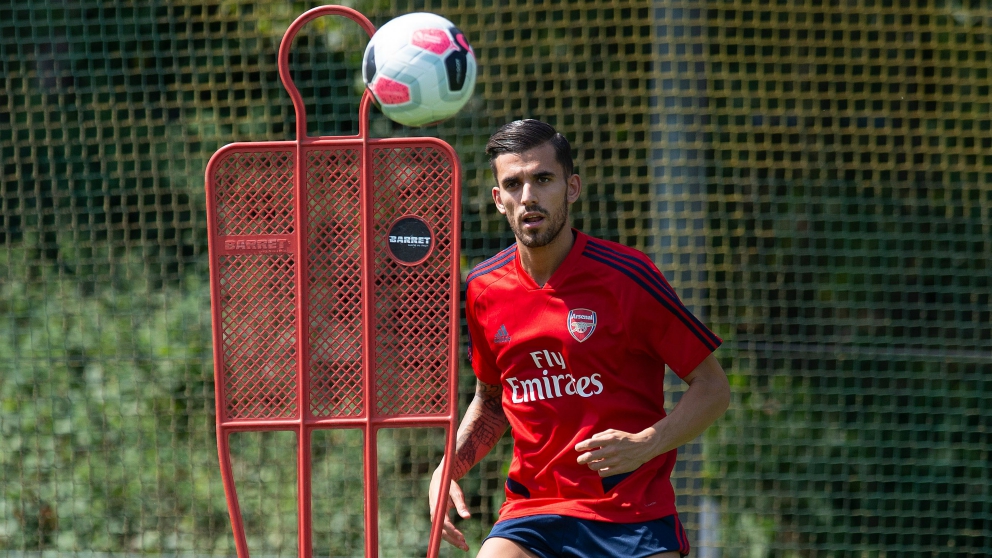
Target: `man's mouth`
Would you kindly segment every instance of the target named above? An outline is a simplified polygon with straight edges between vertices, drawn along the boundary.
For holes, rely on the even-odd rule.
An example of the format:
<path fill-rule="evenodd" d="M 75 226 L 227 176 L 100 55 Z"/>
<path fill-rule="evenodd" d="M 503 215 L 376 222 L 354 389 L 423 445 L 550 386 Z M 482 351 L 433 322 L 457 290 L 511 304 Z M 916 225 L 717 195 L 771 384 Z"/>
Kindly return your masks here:
<path fill-rule="evenodd" d="M 545 217 L 543 214 L 535 213 L 528 213 L 523 216 L 521 220 L 524 227 L 531 228 L 539 226 L 544 221 Z"/>

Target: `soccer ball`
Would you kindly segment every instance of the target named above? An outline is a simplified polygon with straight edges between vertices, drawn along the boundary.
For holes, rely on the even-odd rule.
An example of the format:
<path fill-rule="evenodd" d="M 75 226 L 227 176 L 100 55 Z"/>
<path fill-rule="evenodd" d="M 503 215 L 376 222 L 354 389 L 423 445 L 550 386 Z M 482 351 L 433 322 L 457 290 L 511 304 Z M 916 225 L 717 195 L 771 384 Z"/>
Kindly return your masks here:
<path fill-rule="evenodd" d="M 396 122 L 410 126 L 420 126 L 438 122 L 453 116 L 467 103 L 473 93 L 477 69 L 474 54 L 464 35 L 448 20 L 433 13 L 409 13 L 392 19 L 376 31 L 365 50 L 362 68 L 363 79 L 383 113 Z"/>

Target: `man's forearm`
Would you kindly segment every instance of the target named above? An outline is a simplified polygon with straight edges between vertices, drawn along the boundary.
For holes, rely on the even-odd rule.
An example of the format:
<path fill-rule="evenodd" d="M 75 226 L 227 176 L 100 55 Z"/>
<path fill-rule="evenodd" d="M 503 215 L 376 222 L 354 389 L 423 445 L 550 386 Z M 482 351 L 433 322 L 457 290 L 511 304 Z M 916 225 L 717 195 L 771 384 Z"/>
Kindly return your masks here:
<path fill-rule="evenodd" d="M 496 445 L 507 428 L 508 422 L 503 411 L 501 401 L 501 386 L 478 382 L 475 396 L 468 408 L 461 422 L 457 433 L 455 454 L 452 463 L 452 480 L 460 479 Z"/>
<path fill-rule="evenodd" d="M 659 455 L 678 447 L 694 439 L 704 431 L 726 411 L 730 398 L 729 386 L 725 374 L 712 354 L 693 372 L 695 377 L 671 413 L 652 427 L 655 448 L 654 453 Z"/>

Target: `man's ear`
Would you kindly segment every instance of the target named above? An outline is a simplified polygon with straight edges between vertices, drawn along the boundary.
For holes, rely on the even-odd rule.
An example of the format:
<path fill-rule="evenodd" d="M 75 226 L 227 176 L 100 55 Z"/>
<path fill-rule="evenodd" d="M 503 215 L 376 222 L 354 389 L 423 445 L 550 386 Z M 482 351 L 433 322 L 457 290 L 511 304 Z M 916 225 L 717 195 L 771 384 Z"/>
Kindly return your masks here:
<path fill-rule="evenodd" d="M 492 188 L 492 196 L 497 209 L 501 214 L 506 214 L 506 207 L 502 204 L 500 196 L 500 190 L 498 186 Z"/>
<path fill-rule="evenodd" d="M 577 174 L 572 174 L 568 179 L 567 190 L 567 194 L 566 198 L 569 203 L 574 203 L 579 199 L 581 191 L 581 177 Z"/>

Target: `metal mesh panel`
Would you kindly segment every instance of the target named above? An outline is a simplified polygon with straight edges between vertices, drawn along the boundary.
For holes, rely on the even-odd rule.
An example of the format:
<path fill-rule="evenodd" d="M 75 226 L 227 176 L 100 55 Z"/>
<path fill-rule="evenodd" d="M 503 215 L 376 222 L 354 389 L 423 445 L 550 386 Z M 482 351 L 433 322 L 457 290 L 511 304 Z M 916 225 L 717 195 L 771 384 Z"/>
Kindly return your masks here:
<path fill-rule="evenodd" d="M 295 272 L 294 259 L 289 256 L 238 256 L 221 258 L 222 267 L 221 286 L 223 337 L 223 349 L 225 360 L 225 391 L 227 406 L 226 413 L 229 418 L 285 418 L 294 416 L 297 411 L 296 375 Z"/>
<path fill-rule="evenodd" d="M 295 280 L 297 272 L 294 258 L 289 255 L 220 256 L 220 299 L 223 345 L 226 411 L 227 418 L 285 418 L 294 416 L 298 408 L 296 388 L 297 338 Z M 278 238 L 288 246 L 289 237 L 274 237 L 270 235 L 291 233 L 294 228 L 292 180 L 293 162 L 292 151 L 244 151 L 234 150 L 219 159 L 213 174 L 216 233 L 235 249 L 266 250 L 269 241 Z"/>
<path fill-rule="evenodd" d="M 584 231 L 646 249 L 691 308 L 726 341 L 719 354 L 735 388 L 731 410 L 700 442 L 683 448 L 673 483 L 695 556 L 986 556 L 992 539 L 991 446 L 992 142 L 989 5 L 985 1 L 899 0 L 411 1 L 355 4 L 377 24 L 408 11 L 438 11 L 464 30 L 480 61 L 477 95 L 458 117 L 418 133 L 435 134 L 457 147 L 463 168 L 463 255 L 467 269 L 513 240 L 488 193 L 493 180 L 481 148 L 496 125 L 527 115 L 551 121 L 572 140 L 584 188 L 572 218 Z M 261 362 L 277 357 L 282 371 L 295 368 L 289 352 L 250 345 L 264 321 L 284 314 L 284 307 L 239 296 L 245 343 L 210 347 L 203 172 L 208 156 L 229 141 L 292 140 L 294 114 L 276 74 L 275 46 L 291 19 L 316 3 L 169 0 L 140 3 L 26 0 L 0 6 L 0 545 L 0 552 L 232 555 L 230 532 L 216 461 L 211 350 L 230 350 L 241 371 L 226 390 L 263 380 Z M 292 72 L 308 105 L 310 134 L 355 134 L 362 34 L 349 23 L 315 22 L 294 44 Z M 361 541 L 361 498 L 352 481 L 360 442 L 339 443 L 328 433 L 316 451 L 315 494 L 344 495 L 315 507 L 330 514 L 319 543 L 333 555 L 352 555 Z M 289 212 L 292 176 L 272 172 L 256 154 L 238 154 L 237 168 L 255 169 L 233 179 L 266 185 L 248 195 L 229 189 L 221 234 L 255 237 L 295 231 Z M 266 518 L 293 516 L 292 492 L 266 491 L 269 478 L 284 478 L 282 457 L 253 447 L 247 461 L 260 486 L 252 549 L 260 554 L 289 555 L 296 551 L 292 525 Z M 497 515 L 510 446 L 505 442 L 463 480 L 475 518 L 459 523 L 476 547 Z M 355 325 L 310 322 L 311 368 L 320 370 L 320 395 L 350 384 L 352 353 L 339 360 L 328 327 L 351 345 Z M 396 434 L 380 452 L 382 476 L 421 479 L 436 463 L 437 440 Z M 271 414 L 353 415 L 363 402 L 318 396 L 308 403 L 294 402 L 284 381 L 275 405 L 230 398 L 227 412 L 248 418 Z M 425 532 L 425 495 L 411 482 L 396 482 L 393 529 L 381 538 L 385 554 L 408 555 L 407 532 Z M 309 279 L 313 309 L 358 305 L 337 264 L 309 262 L 323 270 Z M 225 259 L 233 293 L 251 276 L 282 282 L 287 255 L 238 255 Z M 350 223 L 352 198 L 325 191 L 306 208 Z M 352 251 L 329 221 L 312 227 L 307 246 Z M 408 394 L 386 383 L 377 412 L 431 412 L 404 406 Z M 402 299 L 385 289 L 377 321 L 405 318 Z M 399 375 L 441 354 L 437 348 L 398 357 Z M 411 135 L 373 114 L 372 135 Z M 328 189 L 336 178 L 312 176 L 309 188 Z M 412 273 L 381 260 L 376 274 Z M 405 332 L 377 330 L 386 347 Z M 471 397 L 472 377 L 464 363 L 463 396 Z M 678 399 L 680 384 L 672 380 L 668 405 Z M 313 158 L 347 157 L 312 151 Z"/>
<path fill-rule="evenodd" d="M 359 173 L 360 153 L 354 149 L 308 150 L 307 201 L 308 229 L 308 290 L 310 401 L 310 412 L 316 417 L 357 416 L 363 411 L 362 384 L 362 313 L 360 249 L 361 218 Z"/>
<path fill-rule="evenodd" d="M 293 233 L 293 162 L 292 151 L 270 153 L 234 152 L 220 161 L 216 173 L 217 223 L 219 235 L 279 234 Z"/>
<path fill-rule="evenodd" d="M 376 303 L 375 312 L 376 336 L 375 344 L 377 372 L 375 388 L 378 413 L 382 415 L 401 415 L 438 414 L 444 410 L 448 392 L 445 380 L 450 360 L 450 339 L 447 334 L 452 294 L 449 287 L 451 279 L 450 260 L 453 249 L 450 227 L 440 225 L 451 222 L 451 191 L 437 186 L 450 184 L 453 169 L 447 156 L 438 149 L 422 148 L 379 148 L 371 150 L 375 198 L 373 216 L 376 227 L 373 241 Z M 423 264 L 412 266 L 401 265 L 388 255 L 389 226 L 398 218 L 413 214 L 433 225 L 434 244 L 432 253 Z"/>

